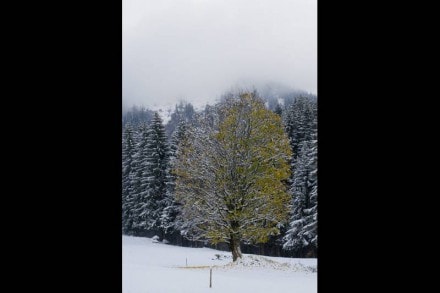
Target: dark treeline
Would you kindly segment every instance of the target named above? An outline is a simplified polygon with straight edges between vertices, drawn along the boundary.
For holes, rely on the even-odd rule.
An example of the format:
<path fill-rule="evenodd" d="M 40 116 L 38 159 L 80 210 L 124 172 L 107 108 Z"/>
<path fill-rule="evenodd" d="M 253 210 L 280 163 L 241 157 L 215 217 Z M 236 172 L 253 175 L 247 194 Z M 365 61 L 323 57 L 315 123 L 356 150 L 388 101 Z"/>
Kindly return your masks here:
<path fill-rule="evenodd" d="M 159 114 L 148 109 L 134 106 L 123 114 L 122 152 L 122 226 L 124 235 L 151 237 L 157 234 L 163 242 L 175 245 L 194 247 L 205 246 L 227 251 L 229 246 L 225 243 L 210 244 L 206 241 L 195 240 L 185 233 L 185 224 L 180 216 L 181 204 L 175 197 L 176 175 L 173 171 L 181 152 L 179 151 L 189 129 L 198 129 L 202 117 L 206 121 L 218 119 L 217 108 L 222 102 L 199 111 L 195 110 L 192 104 L 187 102 L 181 102 L 176 105 L 167 124 L 164 124 Z M 285 92 L 281 94 L 274 94 L 270 90 L 261 94 L 267 108 L 281 117 L 285 132 L 289 138 L 292 155 L 289 162 L 292 175 L 286 184 L 291 200 L 288 206 L 290 211 L 289 217 L 279 224 L 279 234 L 270 236 L 266 243 L 241 243 L 241 252 L 273 256 L 304 257 L 317 257 L 317 100 L 316 96 L 302 92 Z"/>

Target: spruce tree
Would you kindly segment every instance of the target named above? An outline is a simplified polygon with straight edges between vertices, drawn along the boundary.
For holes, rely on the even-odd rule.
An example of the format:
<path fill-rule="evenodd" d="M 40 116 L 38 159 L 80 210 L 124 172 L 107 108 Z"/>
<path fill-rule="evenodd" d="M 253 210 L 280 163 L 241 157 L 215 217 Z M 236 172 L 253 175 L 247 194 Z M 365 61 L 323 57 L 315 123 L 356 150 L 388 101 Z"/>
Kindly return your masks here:
<path fill-rule="evenodd" d="M 134 137 L 134 130 L 129 122 L 124 128 L 123 132 L 122 143 L 122 228 L 124 234 L 131 234 L 133 228 L 133 224 L 134 220 L 132 211 L 134 206 L 134 200 L 132 192 L 132 185 L 131 179 L 134 171 L 133 168 L 133 160 L 135 155 L 136 149 L 136 143 Z"/>
<path fill-rule="evenodd" d="M 146 146 L 149 140 L 148 135 L 148 130 L 149 126 L 145 123 L 143 123 L 138 127 L 135 138 L 136 144 L 136 151 L 133 157 L 132 164 L 132 170 L 130 178 L 131 185 L 130 188 L 130 195 L 133 201 L 131 214 L 133 218 L 133 232 L 135 235 L 139 235 L 145 225 L 140 215 L 142 211 L 141 206 L 143 201 L 141 196 L 142 192 L 143 163 L 147 155 Z"/>
<path fill-rule="evenodd" d="M 147 136 L 147 141 L 144 150 L 145 155 L 141 163 L 142 170 L 141 189 L 138 206 L 140 220 L 140 227 L 146 230 L 153 231 L 160 234 L 163 239 L 163 231 L 161 224 L 161 218 L 166 202 L 165 196 L 166 190 L 167 169 L 169 157 L 169 149 L 162 120 L 156 111 L 148 129 Z"/>
<path fill-rule="evenodd" d="M 170 147 L 169 160 L 167 168 L 166 190 L 166 194 L 164 203 L 165 207 L 162 214 L 161 219 L 161 226 L 164 231 L 166 235 L 170 235 L 179 233 L 179 230 L 182 225 L 180 221 L 178 221 L 177 216 L 180 212 L 181 205 L 177 201 L 175 197 L 175 186 L 176 176 L 174 172 L 176 161 L 178 154 L 179 146 L 180 142 L 184 139 L 186 128 L 186 124 L 184 120 L 181 120 L 178 125 L 171 138 L 170 143 Z"/>
<path fill-rule="evenodd" d="M 307 185 L 309 193 L 308 206 L 304 211 L 305 226 L 303 228 L 303 233 L 305 237 L 309 243 L 309 255 L 315 257 L 317 256 L 318 240 L 317 230 L 318 204 L 318 182 L 317 171 L 318 171 L 317 158 L 318 151 L 316 127 L 313 132 L 309 150 L 307 157 L 307 171 L 308 169 Z"/>
<path fill-rule="evenodd" d="M 309 97 L 298 97 L 289 107 L 284 113 L 283 118 L 286 130 L 290 139 L 293 156 L 291 166 L 292 174 L 290 191 L 292 195 L 292 202 L 291 217 L 287 232 L 283 239 L 284 243 L 282 248 L 293 251 L 296 256 L 313 256 L 317 254 L 317 198 L 318 196 L 317 185 L 317 102 Z"/>
<path fill-rule="evenodd" d="M 317 250 L 317 159 L 317 140 L 303 142 L 300 153 L 295 162 L 295 173 L 293 176 L 292 185 L 290 191 L 293 196 L 290 223 L 284 239 L 283 249 L 293 251 L 298 257 L 311 256 L 316 256 Z"/>

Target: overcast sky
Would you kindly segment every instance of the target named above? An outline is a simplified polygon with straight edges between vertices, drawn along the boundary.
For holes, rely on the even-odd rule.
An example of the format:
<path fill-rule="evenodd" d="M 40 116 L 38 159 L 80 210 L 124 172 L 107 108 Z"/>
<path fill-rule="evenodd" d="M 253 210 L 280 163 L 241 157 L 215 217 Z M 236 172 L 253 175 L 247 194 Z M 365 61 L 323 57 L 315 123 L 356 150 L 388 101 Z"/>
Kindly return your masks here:
<path fill-rule="evenodd" d="M 195 103 L 207 102 L 211 103 L 224 92 L 238 85 L 262 84 L 266 82 L 277 82 L 293 88 L 317 94 L 317 0 L 123 0 L 123 106 L 129 106 L 134 104 L 147 106 L 172 104 L 182 99 Z"/>

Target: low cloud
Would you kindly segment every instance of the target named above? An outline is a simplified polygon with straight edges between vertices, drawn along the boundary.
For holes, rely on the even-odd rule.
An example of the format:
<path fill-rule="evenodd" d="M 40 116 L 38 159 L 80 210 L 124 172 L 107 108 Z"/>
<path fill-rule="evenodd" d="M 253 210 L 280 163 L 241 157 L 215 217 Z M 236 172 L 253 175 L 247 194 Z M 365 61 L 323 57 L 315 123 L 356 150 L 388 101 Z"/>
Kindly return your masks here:
<path fill-rule="evenodd" d="M 280 83 L 292 88 L 303 90 L 317 94 L 317 0 L 226 0 L 123 0 L 123 105 L 128 106 L 133 104 L 142 105 L 164 105 L 174 103 L 182 99 L 197 103 L 212 102 L 223 93 L 233 87 L 252 84 L 256 85 L 272 82 Z"/>

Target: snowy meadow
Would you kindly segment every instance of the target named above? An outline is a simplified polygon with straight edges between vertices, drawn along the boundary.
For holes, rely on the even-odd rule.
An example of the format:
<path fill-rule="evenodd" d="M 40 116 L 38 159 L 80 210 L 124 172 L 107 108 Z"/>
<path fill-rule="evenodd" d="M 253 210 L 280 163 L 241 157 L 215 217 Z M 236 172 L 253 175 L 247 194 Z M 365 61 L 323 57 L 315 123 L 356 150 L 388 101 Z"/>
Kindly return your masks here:
<path fill-rule="evenodd" d="M 151 293 L 186 292 L 190 293 L 209 292 L 282 292 L 309 293 L 317 292 L 317 258 L 302 259 L 298 258 L 267 257 L 248 254 L 243 254 L 243 259 L 233 263 L 229 252 L 220 251 L 208 248 L 192 248 L 180 247 L 156 242 L 149 238 L 123 236 L 123 267 L 123 293 Z M 212 266 L 212 288 L 209 287 L 209 279 Z"/>

